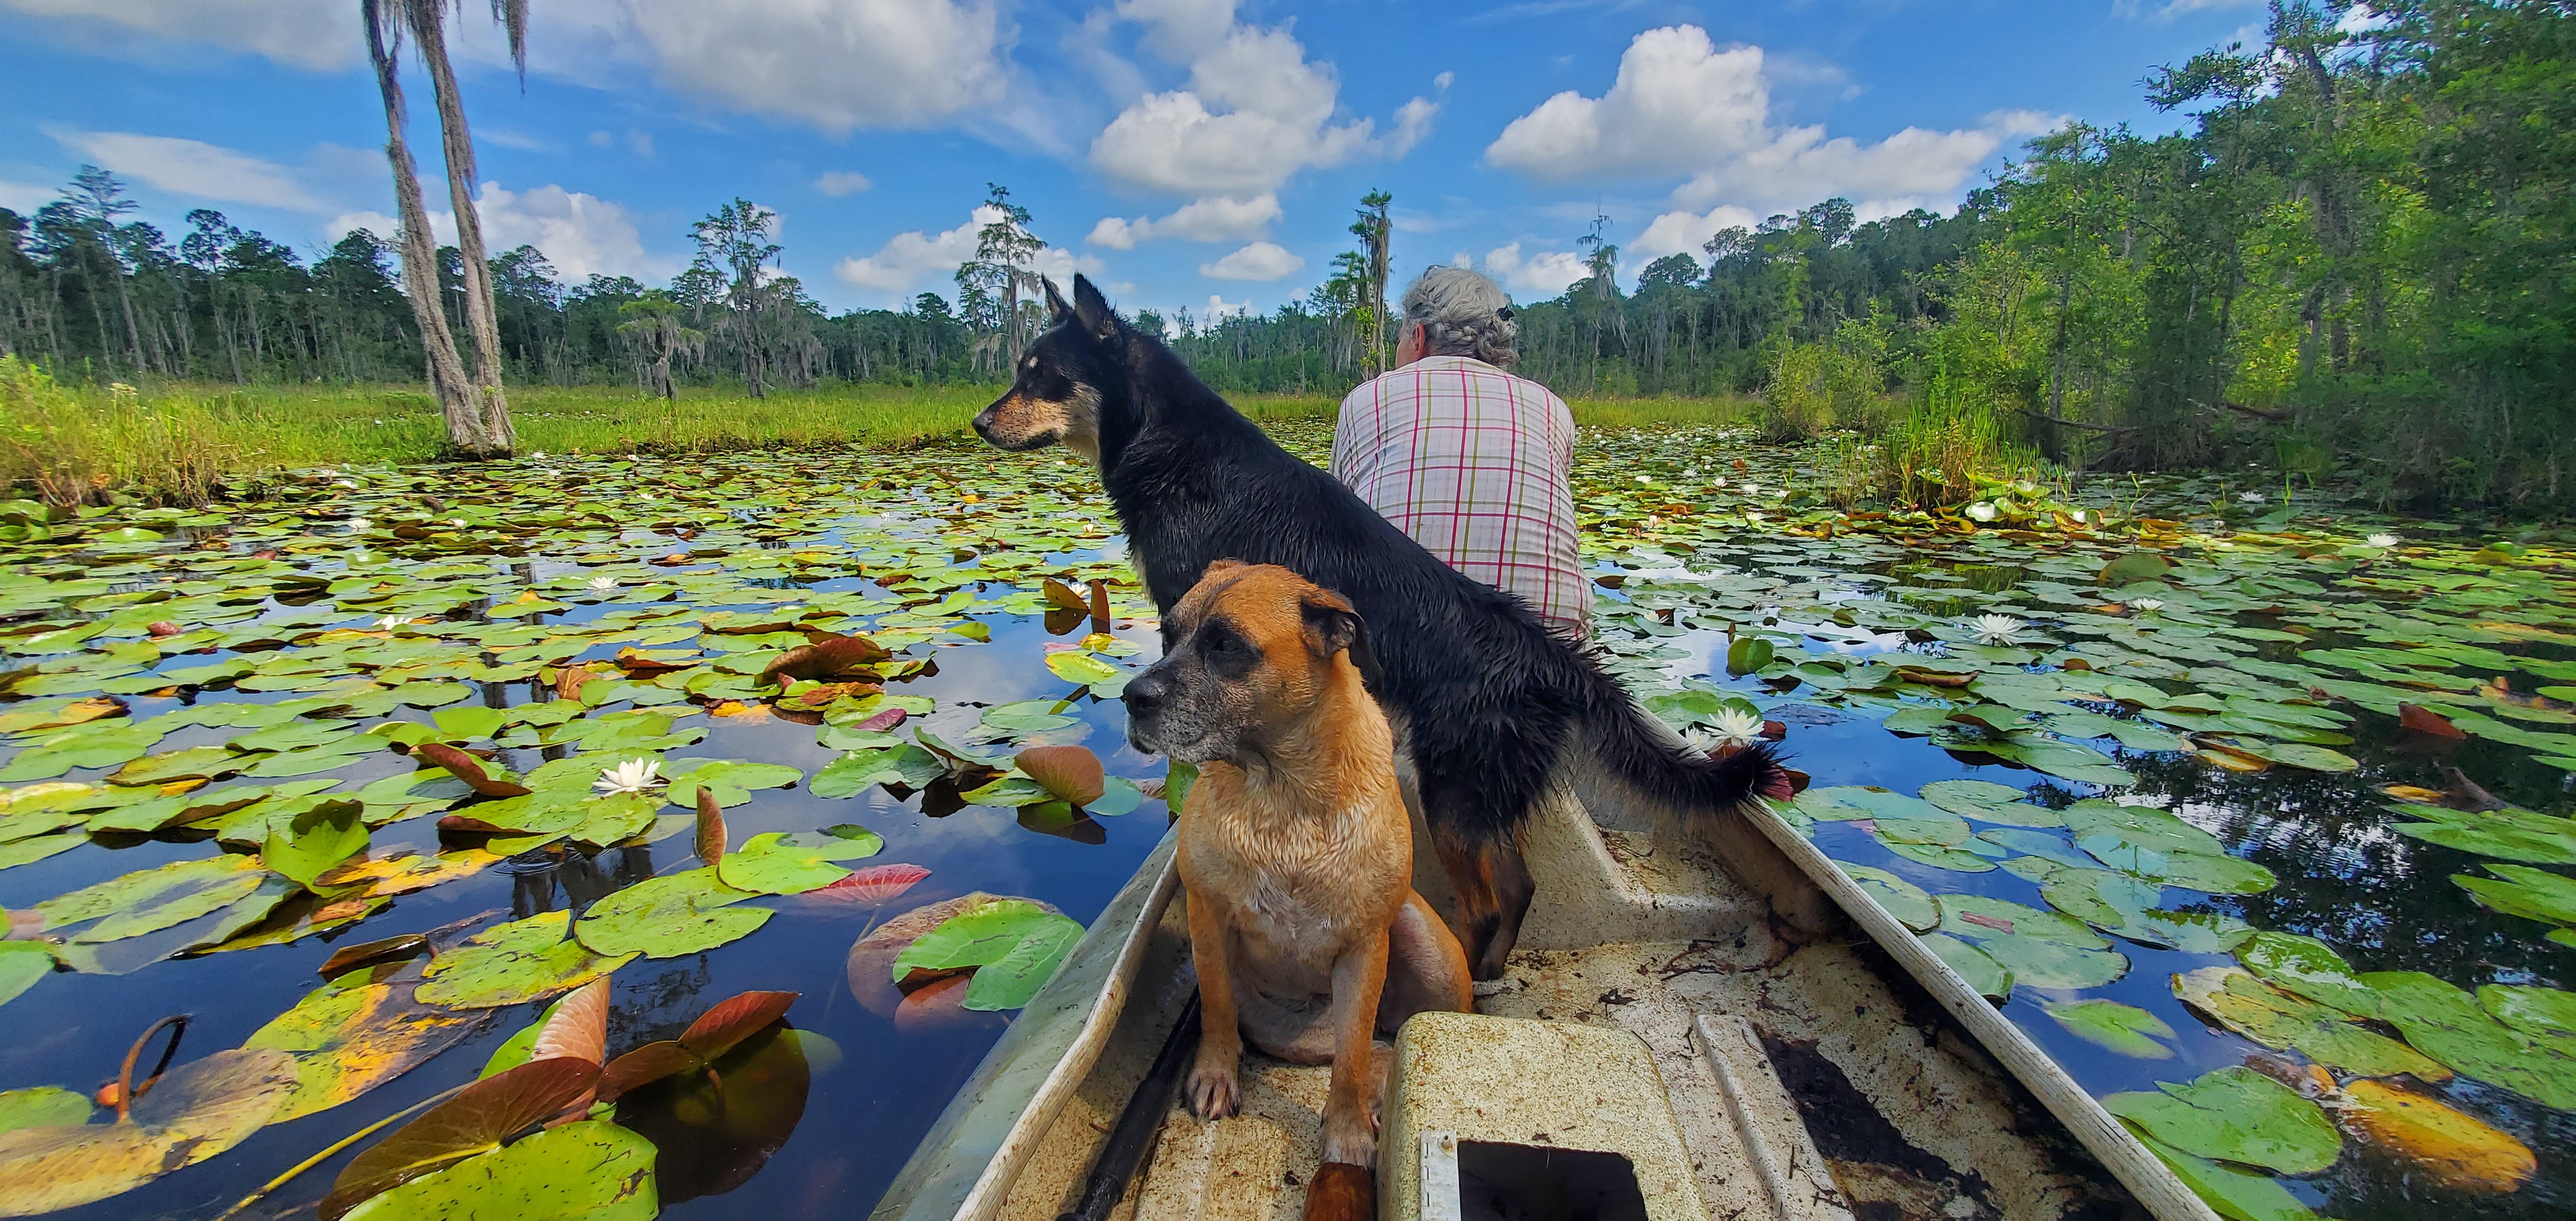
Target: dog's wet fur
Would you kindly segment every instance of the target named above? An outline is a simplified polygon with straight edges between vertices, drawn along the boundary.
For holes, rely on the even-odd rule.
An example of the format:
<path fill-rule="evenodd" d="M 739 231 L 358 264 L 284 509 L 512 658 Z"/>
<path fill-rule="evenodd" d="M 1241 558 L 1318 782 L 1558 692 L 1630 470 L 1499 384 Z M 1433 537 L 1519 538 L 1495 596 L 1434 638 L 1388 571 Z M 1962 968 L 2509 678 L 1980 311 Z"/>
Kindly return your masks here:
<path fill-rule="evenodd" d="M 1202 1039 L 1184 1096 L 1197 1115 L 1216 1119 L 1240 1109 L 1239 1056 L 1244 1039 L 1290 1063 L 1332 1064 L 1331 1084 L 1322 1117 L 1324 1161 L 1372 1165 L 1379 1062 L 1374 1040 L 1419 1011 L 1469 1011 L 1473 995 L 1466 956 L 1454 935 L 1411 885 L 1411 827 L 1395 770 L 1391 729 L 1360 676 L 1367 629 L 1347 601 L 1282 568 L 1218 561 L 1167 617 L 1172 646 L 1124 691 L 1133 742 L 1201 766 L 1179 825 L 1178 856 L 1202 1007 Z"/>
<path fill-rule="evenodd" d="M 1675 742 L 1583 646 L 1550 630 L 1520 598 L 1457 573 L 1327 474 L 1290 454 L 1198 380 L 1159 340 L 1130 328 L 1086 278 L 1077 276 L 1071 303 L 1049 282 L 1050 326 L 1019 358 L 1013 386 L 973 420 L 986 442 L 1016 452 L 1064 443 L 1097 467 L 1130 541 L 1132 559 L 1160 613 L 1167 652 L 1176 643 L 1173 609 L 1219 559 L 1280 565 L 1346 598 L 1366 625 L 1372 654 L 1359 665 L 1413 766 L 1426 827 L 1459 899 L 1458 931 L 1478 980 L 1501 976 L 1535 887 L 1523 859 L 1523 830 L 1536 805 L 1585 761 L 1591 774 L 1667 808 L 1712 815 L 1732 813 L 1757 796 L 1788 797 L 1788 779 L 1764 744 L 1715 759 Z"/>

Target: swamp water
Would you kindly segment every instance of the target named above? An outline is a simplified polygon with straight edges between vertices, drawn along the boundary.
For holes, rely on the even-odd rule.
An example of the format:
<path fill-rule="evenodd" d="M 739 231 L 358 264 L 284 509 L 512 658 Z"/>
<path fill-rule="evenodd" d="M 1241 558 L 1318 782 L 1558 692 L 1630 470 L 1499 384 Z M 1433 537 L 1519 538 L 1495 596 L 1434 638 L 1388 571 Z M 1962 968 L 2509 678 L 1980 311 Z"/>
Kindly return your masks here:
<path fill-rule="evenodd" d="M 608 1215 L 846 1215 L 873 1202 L 1009 1017 L 1162 833 L 1164 764 L 1127 750 L 1113 692 L 1156 646 L 1093 477 L 1066 458 L 945 445 L 906 453 L 571 461 L 311 475 L 265 502 L 201 513 L 110 508 L 62 520 L 20 503 L 0 526 L 1 907 L 0 1206 L 26 1212 L 31 1140 L 82 1149 L 92 1216 L 209 1216 L 342 1136 L 474 1079 L 561 994 L 609 971 L 606 1055 L 678 1037 L 738 993 L 797 992 L 784 1022 L 619 1099 L 616 1111 L 413 1181 L 376 1207 L 462 1194 L 513 1217 L 575 1203 Z M 2456 542 L 2436 527 L 2368 519 L 2326 497 L 2163 479 L 2072 502 L 2000 485 L 1961 515 L 1841 515 L 1797 454 L 1706 431 L 1587 432 L 1577 471 L 1605 647 L 1668 721 L 1712 739 L 1753 736 L 1771 719 L 1815 785 L 1785 812 L 2232 1216 L 2560 1216 L 2576 1205 L 2576 1007 L 2557 986 L 2576 915 L 2576 824 L 2556 817 L 2576 749 L 2576 592 L 2560 552 Z M 58 1131 L 115 1117 L 84 1102 L 155 1019 L 191 1013 L 167 1086 L 120 1134 Z M 352 1160 L 344 1152 L 250 1207 L 252 1217 L 308 1209 Z M 692 814 L 702 787 L 720 804 L 729 852 L 706 873 Z M 426 933 L 326 983 L 316 968 L 353 946 Z M 783 691 L 762 675 L 795 648 L 857 633 L 874 640 L 800 655 Z M 1077 606 L 1091 579 L 1110 580 L 1109 633 Z M 1068 775 L 1067 744 L 1095 750 L 1107 782 Z M 1325 438 L 1308 425 L 1281 431 L 1312 458 Z M 890 965 L 943 977 L 896 991 Z M 203 1164 L 156 1174 L 172 1147 Z"/>

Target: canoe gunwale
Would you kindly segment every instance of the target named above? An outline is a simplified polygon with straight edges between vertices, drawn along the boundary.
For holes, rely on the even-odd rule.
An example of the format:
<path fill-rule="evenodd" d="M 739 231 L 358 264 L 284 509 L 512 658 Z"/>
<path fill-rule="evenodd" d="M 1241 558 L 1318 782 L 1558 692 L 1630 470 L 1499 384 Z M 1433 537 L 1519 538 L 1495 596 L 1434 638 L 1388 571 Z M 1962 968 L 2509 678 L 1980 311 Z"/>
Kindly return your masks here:
<path fill-rule="evenodd" d="M 870 1214 L 870 1221 L 988 1221 L 997 1214 L 1039 1141 L 1088 1076 L 1119 1022 L 1150 942 L 1179 886 L 1175 832 L 1169 832 L 1104 909 L 1043 990 L 1019 1013 L 922 1140 Z"/>
<path fill-rule="evenodd" d="M 1745 815 L 1852 919 L 2046 1107 L 2159 1221 L 2218 1221 L 2220 1216 L 2019 1028 L 1873 900 L 1812 843 L 1771 810 L 1757 805 Z"/>

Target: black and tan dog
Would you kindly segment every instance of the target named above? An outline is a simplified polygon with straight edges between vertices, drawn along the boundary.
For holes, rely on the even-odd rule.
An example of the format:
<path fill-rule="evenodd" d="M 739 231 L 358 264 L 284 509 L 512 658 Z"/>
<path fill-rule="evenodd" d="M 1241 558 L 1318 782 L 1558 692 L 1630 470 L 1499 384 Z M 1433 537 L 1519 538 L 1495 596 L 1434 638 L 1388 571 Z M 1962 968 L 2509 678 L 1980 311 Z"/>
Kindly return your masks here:
<path fill-rule="evenodd" d="M 1424 1010 L 1467 1011 L 1473 1002 L 1465 954 L 1448 928 L 1411 885 L 1412 833 L 1395 772 L 1391 730 L 1363 683 L 1360 662 L 1369 657 L 1366 629 L 1348 602 L 1283 568 L 1218 561 L 1165 619 L 1170 649 L 1124 689 L 1132 743 L 1202 768 L 1179 824 L 1178 859 L 1202 1004 L 1203 1036 L 1184 1094 L 1195 1113 L 1213 1119 L 1239 1109 L 1238 1065 L 1243 1038 L 1284 1061 L 1333 1066 L 1323 1119 L 1323 1160 L 1373 1166 L 1374 1037 Z"/>
<path fill-rule="evenodd" d="M 1055 322 L 1020 358 L 1012 388 L 973 420 L 988 443 L 1015 452 L 1063 443 L 1096 465 L 1130 541 L 1131 556 L 1164 619 L 1166 648 L 1176 641 L 1171 611 L 1213 561 L 1281 565 L 1345 596 L 1369 625 L 1378 665 L 1366 676 L 1412 765 L 1430 839 L 1459 897 L 1458 930 L 1478 979 L 1500 977 L 1535 888 L 1522 851 L 1524 829 L 1539 801 L 1560 784 L 1607 783 L 1664 808 L 1706 815 L 1728 814 L 1757 796 L 1790 797 L 1788 778 L 1765 745 L 1713 759 L 1674 740 L 1588 652 L 1549 630 L 1519 598 L 1464 576 L 1420 546 L 1326 473 L 1289 454 L 1196 378 L 1159 340 L 1129 328 L 1086 279 L 1077 277 L 1071 304 L 1047 285 Z M 1766 849 L 1757 835 L 1739 838 L 1748 857 Z M 1750 868 L 1790 871 L 1775 855 Z"/>

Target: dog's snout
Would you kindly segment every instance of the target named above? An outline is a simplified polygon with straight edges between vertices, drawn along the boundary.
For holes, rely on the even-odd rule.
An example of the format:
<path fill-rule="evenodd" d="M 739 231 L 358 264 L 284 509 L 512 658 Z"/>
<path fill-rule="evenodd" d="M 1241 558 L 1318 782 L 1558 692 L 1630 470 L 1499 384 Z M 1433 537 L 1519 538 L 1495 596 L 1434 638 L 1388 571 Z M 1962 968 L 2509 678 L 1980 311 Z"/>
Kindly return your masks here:
<path fill-rule="evenodd" d="M 1131 717 L 1149 716 L 1158 710 L 1170 695 L 1173 684 L 1169 674 L 1157 665 L 1148 669 L 1128 684 L 1122 693 L 1122 699 Z"/>
<path fill-rule="evenodd" d="M 990 432 L 999 408 L 999 402 L 988 406 L 975 415 L 972 420 L 972 426 L 979 436 L 989 441 L 992 437 Z"/>

